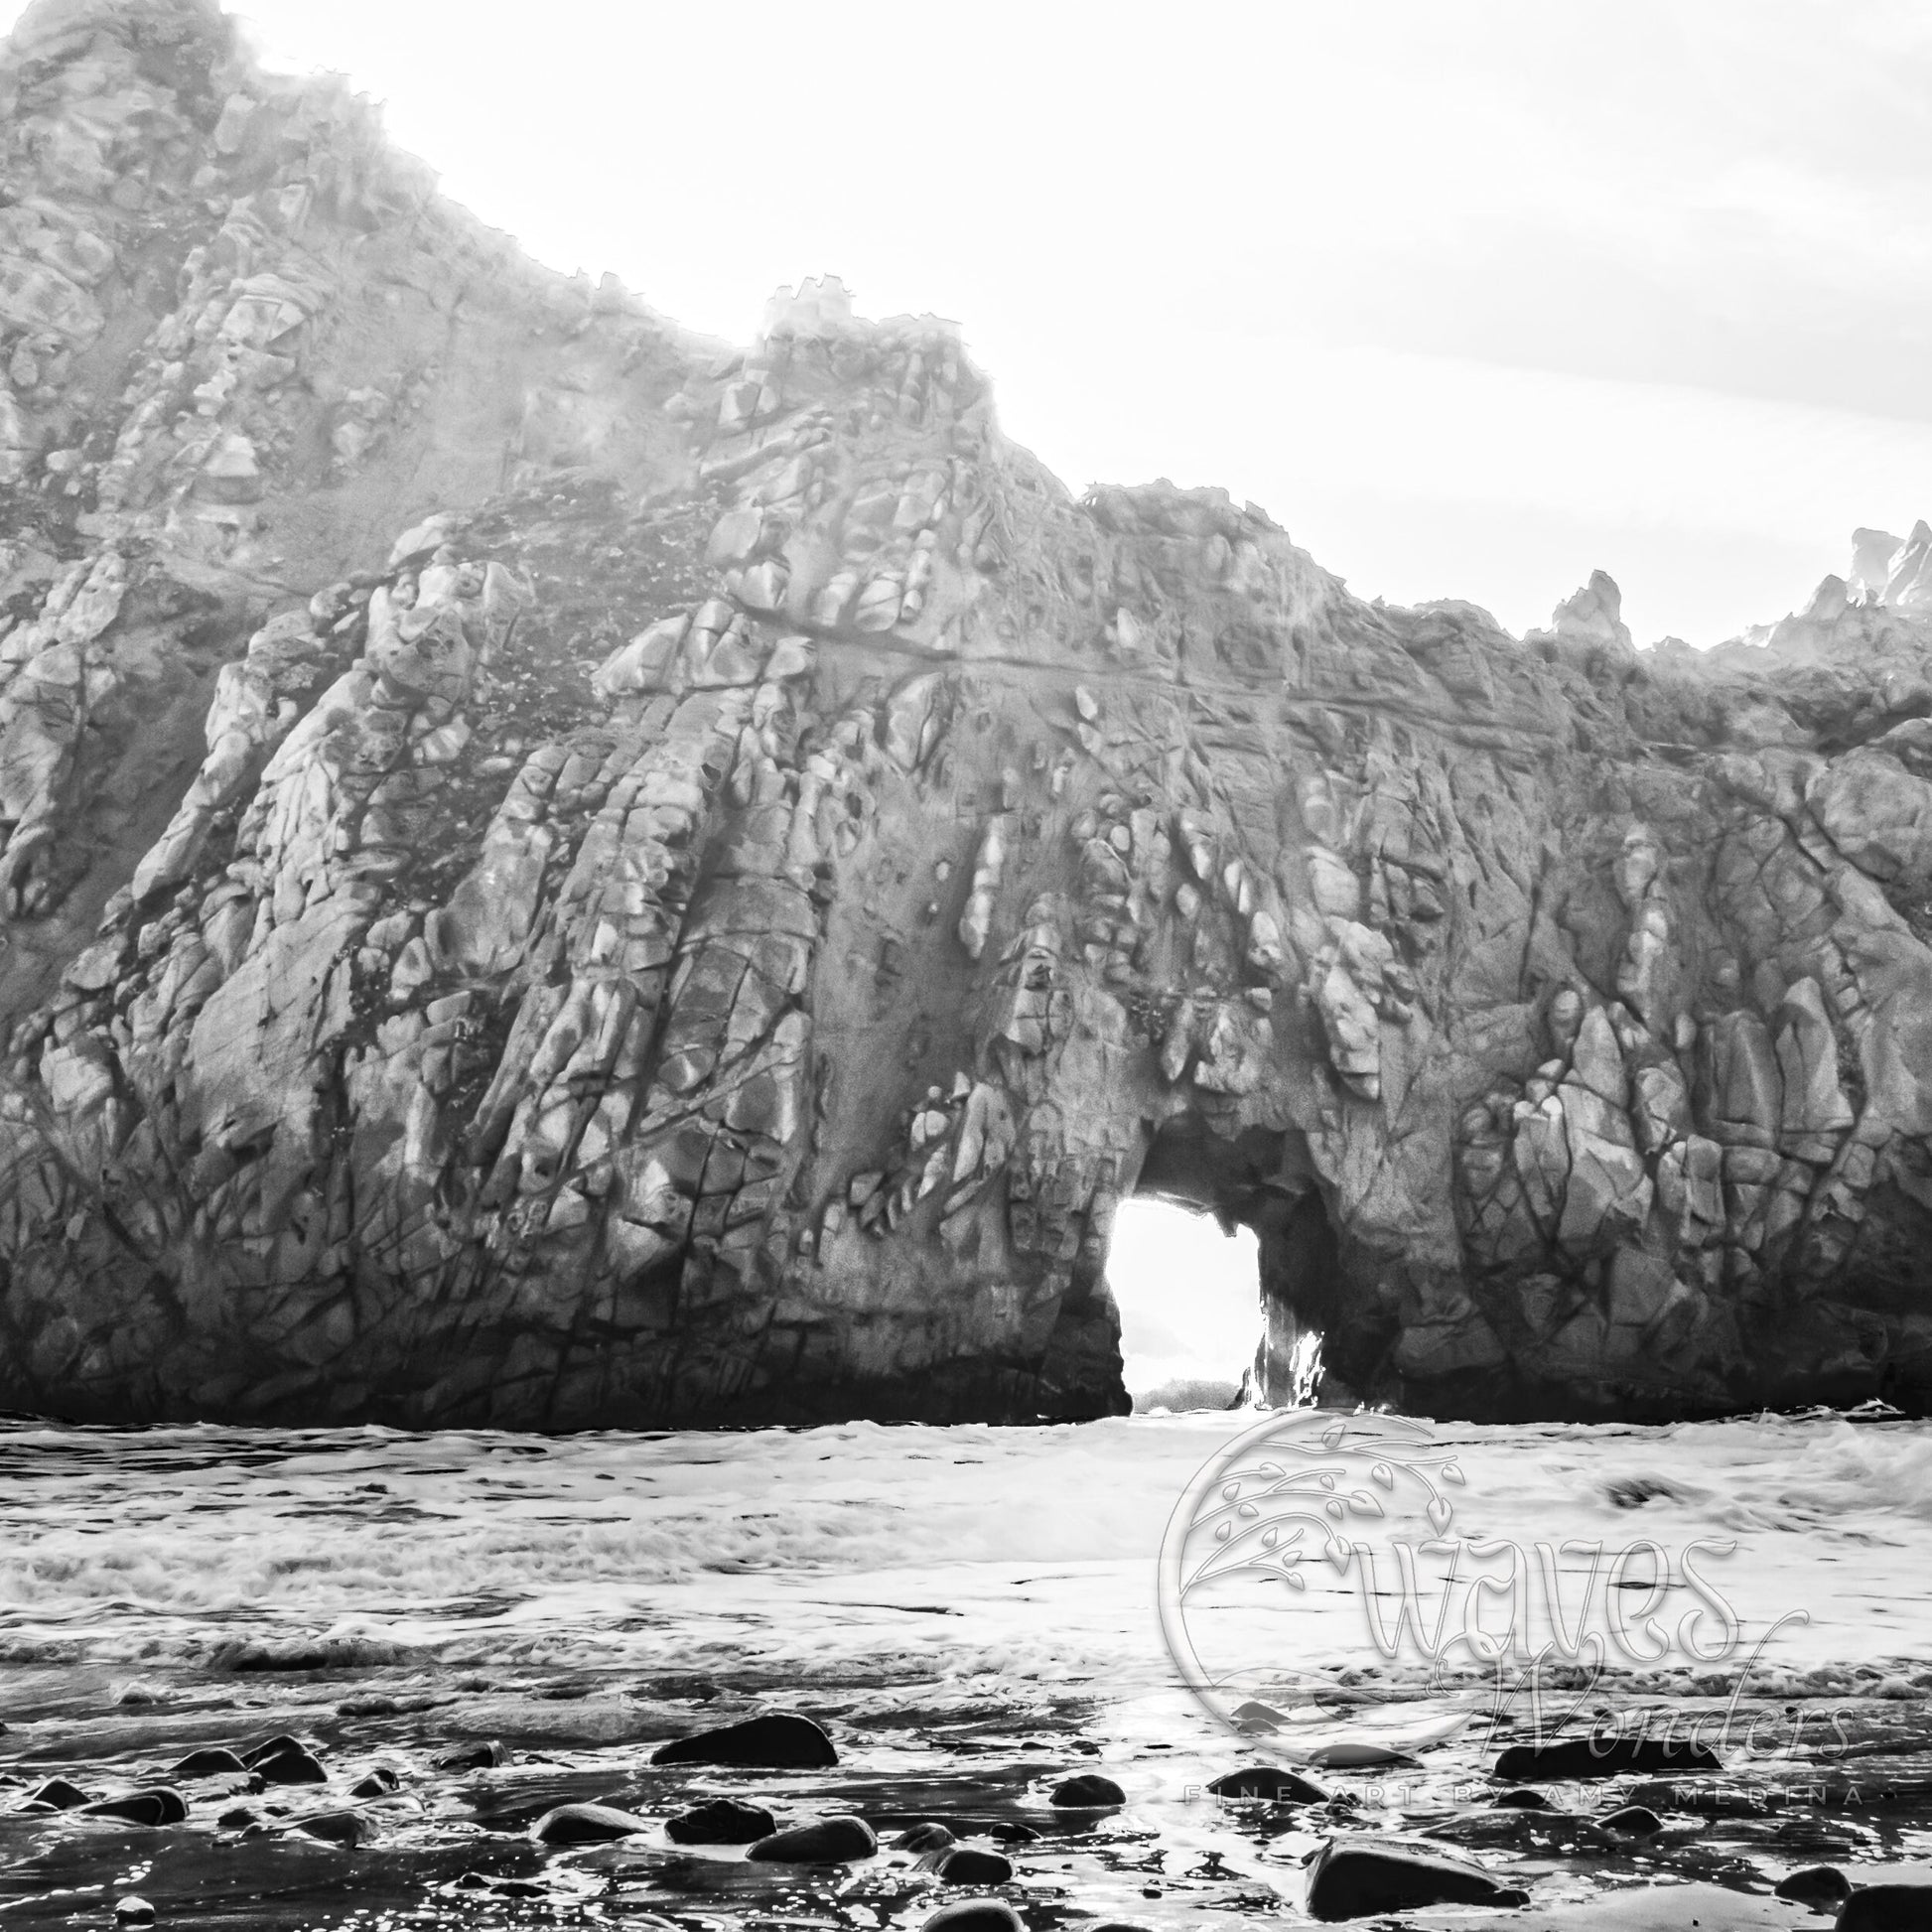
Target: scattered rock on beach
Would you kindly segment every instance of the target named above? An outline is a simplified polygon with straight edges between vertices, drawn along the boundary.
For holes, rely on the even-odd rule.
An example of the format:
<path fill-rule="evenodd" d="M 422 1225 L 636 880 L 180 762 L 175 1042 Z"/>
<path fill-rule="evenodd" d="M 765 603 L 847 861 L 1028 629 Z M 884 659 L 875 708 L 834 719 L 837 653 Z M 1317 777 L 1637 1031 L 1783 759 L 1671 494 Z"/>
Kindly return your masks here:
<path fill-rule="evenodd" d="M 251 1766 L 267 1784 L 279 1785 L 319 1784 L 327 1782 L 327 1771 L 319 1759 L 305 1747 L 296 1746 L 255 1762 Z"/>
<path fill-rule="evenodd" d="M 749 1860 L 760 1863 L 849 1863 L 871 1857 L 878 1851 L 878 1839 L 864 1820 L 849 1814 L 830 1816 L 781 1831 L 752 1844 L 747 1854 Z"/>
<path fill-rule="evenodd" d="M 1548 1811 L 1553 1809 L 1551 1802 L 1545 1794 L 1532 1788 L 1518 1787 L 1495 1794 L 1491 1800 L 1492 1807 L 1525 1811 Z"/>
<path fill-rule="evenodd" d="M 1501 1752 L 1492 1774 L 1506 1782 L 1555 1781 L 1611 1777 L 1628 1772 L 1711 1772 L 1723 1769 L 1721 1759 L 1707 1746 L 1692 1741 L 1630 1736 L 1562 1739 L 1542 1745 L 1514 1745 Z"/>
<path fill-rule="evenodd" d="M 651 1754 L 651 1764 L 723 1764 L 766 1768 L 825 1768 L 836 1764 L 839 1756 L 829 1736 L 816 1723 L 794 1712 L 774 1712 L 730 1725 L 704 1729 L 661 1745 Z"/>
<path fill-rule="evenodd" d="M 666 1835 L 676 1844 L 750 1844 L 775 1835 L 778 1827 L 772 1813 L 763 1807 L 728 1797 L 710 1800 L 682 1811 L 665 1822 Z"/>
<path fill-rule="evenodd" d="M 1328 1802 L 1331 1793 L 1291 1771 L 1273 1766 L 1252 1766 L 1222 1774 L 1206 1785 L 1208 1793 L 1222 1798 L 1264 1800 L 1279 1803 L 1308 1804 Z"/>
<path fill-rule="evenodd" d="M 1654 1811 L 1641 1804 L 1631 1804 L 1613 1811 L 1593 1821 L 1598 1829 L 1620 1836 L 1641 1838 L 1655 1835 L 1663 1829 L 1662 1822 Z"/>
<path fill-rule="evenodd" d="M 151 1902 L 135 1894 L 129 1894 L 117 1901 L 114 1910 L 115 1923 L 120 1926 L 141 1926 L 152 1925 L 155 1921 L 155 1909 Z"/>
<path fill-rule="evenodd" d="M 1307 1909 L 1314 1919 L 1334 1921 L 1443 1904 L 1512 1905 L 1527 1902 L 1527 1893 L 1501 1884 L 1478 1866 L 1436 1854 L 1392 1844 L 1373 1846 L 1330 1840 L 1317 1852 L 1309 1869 Z"/>
<path fill-rule="evenodd" d="M 57 1776 L 49 1778 L 27 1795 L 23 1802 L 28 1808 L 37 1806 L 57 1810 L 74 1809 L 88 1803 L 89 1799 L 86 1793 L 66 1779 Z"/>
<path fill-rule="evenodd" d="M 596 1803 L 568 1803 L 546 1812 L 531 1828 L 531 1836 L 540 1844 L 562 1846 L 602 1843 L 635 1835 L 651 1830 L 651 1821 L 620 1809 Z"/>
<path fill-rule="evenodd" d="M 201 1749 L 191 1752 L 172 1767 L 168 1775 L 175 1782 L 197 1781 L 213 1777 L 242 1774 L 247 1768 L 240 1757 L 232 1750 L 217 1747 Z"/>
<path fill-rule="evenodd" d="M 436 1758 L 434 1762 L 438 1769 L 461 1771 L 497 1767 L 510 1761 L 511 1753 L 498 1739 L 477 1741 L 457 1748 Z"/>
<path fill-rule="evenodd" d="M 159 1827 L 181 1822 L 189 1815 L 186 1801 L 170 1787 L 156 1787 L 115 1798 L 89 1803 L 80 1808 L 82 1815 L 116 1819 L 139 1825 Z"/>
<path fill-rule="evenodd" d="M 398 1773 L 388 1766 L 374 1766 L 350 1788 L 350 1795 L 359 1798 L 374 1798 L 388 1795 L 399 1789 L 400 1781 Z"/>
<path fill-rule="evenodd" d="M 954 1835 L 945 1825 L 934 1821 L 925 1821 L 908 1828 L 892 1841 L 892 1848 L 925 1854 L 949 1847 L 955 1842 Z"/>
<path fill-rule="evenodd" d="M 1839 1910 L 1834 1932 L 1924 1932 L 1932 1923 L 1932 1883 L 1906 1883 L 1862 1886 L 1854 1889 Z"/>
<path fill-rule="evenodd" d="M 1777 1897 L 1818 1906 L 1837 1908 L 1851 1894 L 1852 1886 L 1845 1873 L 1836 1866 L 1827 1864 L 1803 1867 L 1788 1874 L 1773 1887 Z"/>
<path fill-rule="evenodd" d="M 1121 1786 L 1111 1779 L 1098 1773 L 1083 1773 L 1063 1780 L 1054 1786 L 1049 1798 L 1052 1807 L 1064 1809 L 1101 1809 L 1121 1806 L 1126 1803 L 1126 1795 Z"/>
<path fill-rule="evenodd" d="M 1343 1741 L 1318 1747 L 1308 1753 L 1308 1761 L 1312 1764 L 1334 1769 L 1401 1767 L 1415 1766 L 1420 1760 L 1397 1747 L 1368 1742 Z"/>
<path fill-rule="evenodd" d="M 937 1849 L 921 1861 L 921 1864 L 946 1884 L 994 1885 L 1012 1881 L 1015 1866 L 1003 1855 L 971 1848 L 955 1847 Z"/>
<path fill-rule="evenodd" d="M 293 1821 L 293 1828 L 309 1837 L 351 1848 L 366 1842 L 375 1835 L 374 1822 L 365 1814 L 356 1810 L 342 1809 L 308 1815 Z"/>
<path fill-rule="evenodd" d="M 1023 1922 L 1011 1906 L 999 1900 L 973 1899 L 949 1904 L 929 1915 L 922 1923 L 920 1932 L 1024 1932 Z"/>

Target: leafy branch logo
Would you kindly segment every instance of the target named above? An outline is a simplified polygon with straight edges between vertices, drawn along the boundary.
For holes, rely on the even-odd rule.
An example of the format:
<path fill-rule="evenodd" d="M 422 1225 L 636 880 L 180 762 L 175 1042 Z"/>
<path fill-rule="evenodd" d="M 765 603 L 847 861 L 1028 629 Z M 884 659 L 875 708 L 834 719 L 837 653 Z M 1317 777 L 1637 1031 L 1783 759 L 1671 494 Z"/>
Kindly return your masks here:
<path fill-rule="evenodd" d="M 1386 1519 L 1385 1494 L 1392 1500 L 1404 1479 L 1424 1490 L 1426 1519 L 1438 1537 L 1449 1534 L 1454 1506 L 1444 1490 L 1466 1482 L 1452 1451 L 1433 1449 L 1426 1429 L 1402 1419 L 1376 1416 L 1376 1431 L 1361 1430 L 1356 1419 L 1324 1420 L 1317 1436 L 1306 1428 L 1306 1414 L 1240 1439 L 1235 1463 L 1221 1469 L 1219 1489 L 1197 1502 L 1182 1542 L 1178 1596 L 1182 1601 L 1199 1586 L 1237 1572 L 1252 1571 L 1276 1577 L 1298 1591 L 1308 1586 L 1301 1565 L 1317 1549 L 1340 1576 L 1362 1551 L 1342 1534 L 1349 1518 Z M 1195 1558 L 1188 1552 L 1200 1531 L 1208 1532 L 1207 1548 Z M 1403 1441 L 1397 1432 L 1406 1426 L 1416 1437 Z"/>
<path fill-rule="evenodd" d="M 1271 1416 L 1227 1444 L 1198 1470 L 1171 1516 L 1160 1554 L 1159 1600 L 1164 1636 L 1185 1684 L 1210 1713 L 1239 1730 L 1274 1729 L 1294 1718 L 1331 1721 L 1398 1695 L 1396 1681 L 1461 1702 L 1489 1677 L 1497 1707 L 1527 1693 L 1534 1711 L 1541 1686 L 1587 1692 L 1609 1662 L 1651 1670 L 1673 1654 L 1697 1667 L 1725 1662 L 1739 1652 L 1744 1626 L 1707 1568 L 1736 1545 L 1704 1537 L 1673 1551 L 1645 1536 L 1612 1550 L 1603 1539 L 1538 1537 L 1522 1542 L 1466 1532 L 1457 1521 L 1457 1492 L 1467 1486 L 1454 1447 L 1438 1442 L 1428 1422 L 1391 1415 L 1295 1410 Z M 1764 1631 L 1744 1675 L 1784 1623 L 1809 1619 L 1792 1609 Z M 1242 1668 L 1207 1668 L 1201 1649 L 1240 1655 Z M 1674 1627 L 1663 1614 L 1676 1598 Z"/>

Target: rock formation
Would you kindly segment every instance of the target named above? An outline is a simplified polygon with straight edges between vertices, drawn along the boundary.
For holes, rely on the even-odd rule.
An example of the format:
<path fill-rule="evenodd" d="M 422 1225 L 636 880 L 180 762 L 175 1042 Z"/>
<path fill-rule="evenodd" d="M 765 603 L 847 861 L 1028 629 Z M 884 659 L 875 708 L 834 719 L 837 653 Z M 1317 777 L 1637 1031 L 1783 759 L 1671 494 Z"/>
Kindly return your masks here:
<path fill-rule="evenodd" d="M 1072 496 L 1001 433 L 955 329 L 931 318 L 863 323 L 833 280 L 776 299 L 749 351 L 695 341 L 617 286 L 544 272 L 445 201 L 341 83 L 264 75 L 207 0 L 36 0 L 0 65 L 0 1403 L 69 1415 L 573 1426 L 843 1417 L 1078 1417 L 1124 1407 L 1105 1257 L 1116 1205 L 1153 1190 L 1258 1229 L 1273 1394 L 1302 1335 L 1320 1332 L 1326 1393 L 1477 1417 L 1693 1414 L 1756 1402 L 1932 1393 L 1932 538 L 1860 531 L 1854 573 L 1768 632 L 1710 653 L 1634 649 L 1603 575 L 1521 642 L 1466 603 L 1394 610 L 1356 599 L 1253 506 L 1162 483 Z"/>

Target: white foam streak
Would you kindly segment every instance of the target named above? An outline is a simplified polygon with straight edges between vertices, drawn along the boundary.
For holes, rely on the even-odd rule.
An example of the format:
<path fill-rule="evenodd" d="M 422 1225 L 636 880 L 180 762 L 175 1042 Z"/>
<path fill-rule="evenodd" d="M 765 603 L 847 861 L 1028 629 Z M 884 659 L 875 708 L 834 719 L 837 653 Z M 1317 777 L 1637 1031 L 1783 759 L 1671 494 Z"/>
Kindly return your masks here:
<path fill-rule="evenodd" d="M 14 1657 L 194 1658 L 224 1642 L 342 1642 L 452 1659 L 534 1658 L 695 1668 L 1081 1676 L 1152 1685 L 1168 1679 L 1155 1605 L 1156 1554 L 1169 1516 L 1193 1470 L 1253 1415 L 1122 1419 L 1070 1428 L 830 1429 L 534 1440 L 478 1432 L 75 1431 L 16 1424 L 0 1431 L 0 1652 Z M 1791 1669 L 1932 1653 L 1932 1429 L 1814 1416 L 1668 1428 L 1445 1428 L 1469 1476 L 1457 1527 L 1485 1537 L 1735 1541 L 1724 1584 L 1751 1628 L 1801 1607 L 1811 1620 L 1779 1632 L 1777 1659 Z M 1311 1664 L 1364 1655 L 1359 1617 L 1338 1594 L 1296 1622 L 1296 1643 Z"/>

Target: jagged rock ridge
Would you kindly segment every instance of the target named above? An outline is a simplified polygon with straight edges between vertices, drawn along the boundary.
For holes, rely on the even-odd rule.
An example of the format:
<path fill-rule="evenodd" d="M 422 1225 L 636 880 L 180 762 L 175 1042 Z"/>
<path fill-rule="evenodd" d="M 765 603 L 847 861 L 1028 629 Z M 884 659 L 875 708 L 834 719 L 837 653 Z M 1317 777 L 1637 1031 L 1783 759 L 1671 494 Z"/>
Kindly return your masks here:
<path fill-rule="evenodd" d="M 780 298 L 750 352 L 695 342 L 619 288 L 547 275 L 447 204 L 338 83 L 263 76 L 199 0 L 39 0 L 0 63 L 7 202 L 0 209 L 1 816 L 9 1058 L 0 1099 L 0 1403 L 71 1414 L 582 1425 L 844 1416 L 1081 1416 L 1124 1406 L 1104 1261 L 1114 1208 L 1137 1189 L 1180 1197 L 1259 1230 L 1270 1392 L 1318 1329 L 1328 1392 L 1475 1416 L 1664 1414 L 1932 1387 L 1932 534 L 1859 533 L 1854 575 L 1751 643 L 1636 651 L 1602 576 L 1521 643 L 1468 604 L 1393 611 L 1355 599 L 1253 507 L 1164 484 L 1070 496 L 999 431 L 955 330 L 930 318 L 862 323 L 832 283 Z"/>

